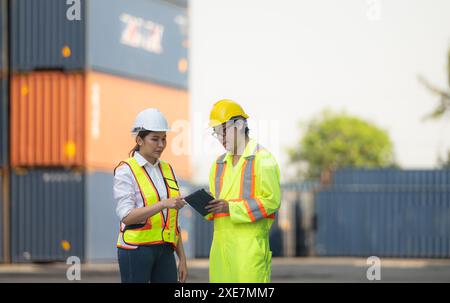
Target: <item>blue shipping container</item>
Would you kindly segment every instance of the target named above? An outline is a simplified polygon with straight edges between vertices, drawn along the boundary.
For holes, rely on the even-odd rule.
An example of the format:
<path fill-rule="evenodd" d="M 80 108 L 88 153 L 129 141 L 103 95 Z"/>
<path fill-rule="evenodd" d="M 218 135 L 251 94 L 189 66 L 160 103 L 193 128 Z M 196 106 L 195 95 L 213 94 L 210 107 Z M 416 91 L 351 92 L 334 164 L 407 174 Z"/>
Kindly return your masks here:
<path fill-rule="evenodd" d="M 66 4 L 66 1 L 54 0 L 11 0 L 11 69 L 15 72 L 48 69 L 78 70 L 91 69 L 185 89 L 187 88 L 188 52 L 187 10 L 171 3 L 154 0 L 114 0 L 76 1 L 72 4 Z"/>
<path fill-rule="evenodd" d="M 86 243 L 86 261 L 91 262 L 117 262 L 117 253 L 116 244 L 120 225 L 119 220 L 115 212 L 116 204 L 113 195 L 113 174 L 111 173 L 92 171 L 94 172 L 87 172 L 85 176 L 85 199 L 86 231 L 85 235 Z"/>
<path fill-rule="evenodd" d="M 3 236 L 4 218 L 4 211 L 3 213 L 4 206 L 3 202 L 4 198 L 4 172 L 0 167 L 0 263 L 4 262 L 4 254 L 3 250 L 4 248 L 3 244 L 4 240 Z"/>
<path fill-rule="evenodd" d="M 316 235 L 315 248 L 318 255 L 329 256 L 364 256 L 409 257 L 446 258 L 450 257 L 450 185 L 448 181 L 450 176 L 450 170 L 423 171 L 387 170 L 347 170 L 334 175 L 339 177 L 334 185 L 318 192 L 316 196 L 316 213 L 318 220 L 318 230 Z"/>
<path fill-rule="evenodd" d="M 84 258 L 84 233 L 85 229 L 84 210 L 84 174 L 64 169 L 38 169 L 34 170 L 12 170 L 10 182 L 11 196 L 11 257 L 13 263 L 66 261 L 69 256 L 78 256 L 82 262 Z"/>
<path fill-rule="evenodd" d="M 8 31 L 7 8 L 7 0 L 0 0 L 0 77 L 5 75 L 5 71 L 7 70 L 8 64 L 8 60 L 7 56 L 8 50 L 8 45 L 7 41 L 8 37 Z"/>

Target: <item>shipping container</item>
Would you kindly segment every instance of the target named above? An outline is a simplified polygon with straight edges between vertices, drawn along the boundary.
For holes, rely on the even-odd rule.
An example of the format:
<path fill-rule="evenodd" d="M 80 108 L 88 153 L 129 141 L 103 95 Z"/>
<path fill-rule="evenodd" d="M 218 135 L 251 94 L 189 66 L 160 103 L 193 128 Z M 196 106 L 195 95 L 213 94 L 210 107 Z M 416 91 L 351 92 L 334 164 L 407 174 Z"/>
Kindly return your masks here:
<path fill-rule="evenodd" d="M 280 216 L 276 215 L 275 219 L 270 231 L 269 235 L 269 239 L 270 249 L 272 252 L 272 256 L 275 257 L 282 257 L 284 254 L 283 236 L 283 232 L 280 226 L 279 221 L 279 217 Z"/>
<path fill-rule="evenodd" d="M 5 177 L 4 176 L 4 171 L 1 167 L 0 170 L 0 263 L 4 262 L 4 227 L 5 223 L 4 212 L 4 198 L 5 193 L 4 182 Z"/>
<path fill-rule="evenodd" d="M 11 91 L 11 162 L 13 166 L 81 166 L 84 162 L 84 124 L 85 111 L 84 78 L 82 74 L 67 74 L 51 71 L 53 72 L 39 72 L 12 76 Z"/>
<path fill-rule="evenodd" d="M 8 145 L 9 147 L 8 138 L 9 133 L 8 120 L 8 81 L 6 77 L 2 79 L 0 76 L 0 168 L 6 166 L 8 162 Z"/>
<path fill-rule="evenodd" d="M 14 72 L 31 71 L 41 69 L 81 70 L 90 69 L 187 89 L 188 53 L 188 44 L 187 13 L 185 8 L 166 2 L 155 0 L 112 0 L 78 1 L 71 4 L 58 0 L 10 0 L 11 21 L 11 68 Z"/>
<path fill-rule="evenodd" d="M 295 210 L 296 204 L 298 203 L 298 199 L 299 191 L 292 189 L 284 189 L 282 192 L 280 208 L 276 215 L 278 218 L 278 225 L 280 229 L 281 233 L 280 234 L 282 238 L 281 243 L 283 244 L 282 249 L 282 256 L 291 257 L 295 256 L 296 242 L 296 231 L 295 229 L 297 220 Z"/>
<path fill-rule="evenodd" d="M 93 171 L 86 172 L 85 196 L 86 234 L 85 232 L 86 246 L 86 262 L 113 262 L 117 261 L 117 255 L 116 244 L 119 231 L 119 220 L 115 211 L 116 203 L 113 197 L 113 174 L 109 173 Z"/>
<path fill-rule="evenodd" d="M 183 241 L 183 245 L 186 256 L 188 259 L 195 258 L 195 253 L 194 230 L 194 210 L 188 206 L 186 206 L 179 211 L 179 219 L 178 217 L 179 222 L 180 234 Z"/>
<path fill-rule="evenodd" d="M 188 205 L 187 205 L 179 211 L 179 216 L 178 221 L 186 257 L 190 259 L 195 257 L 195 221 L 194 215 L 195 210 Z M 183 198 L 188 195 L 194 191 L 194 187 L 189 183 L 179 179 L 180 193 Z"/>
<path fill-rule="evenodd" d="M 117 252 L 116 245 L 119 229 L 119 220 L 115 212 L 116 202 L 113 197 L 113 174 L 109 173 L 93 171 L 79 173 L 67 170 L 51 170 L 47 169 L 30 171 L 24 170 L 15 170 L 13 174 L 12 191 L 13 207 L 11 212 L 12 222 L 12 252 L 13 262 L 43 262 L 64 261 L 70 254 L 80 257 L 82 261 L 100 263 L 117 261 Z M 187 258 L 194 258 L 193 245 L 190 236 L 193 232 L 192 212 L 188 207 L 180 211 L 179 220 Z M 66 252 L 67 247 L 71 248 Z"/>
<path fill-rule="evenodd" d="M 7 75 L 8 63 L 8 29 L 7 0 L 0 0 L 0 77 Z"/>
<path fill-rule="evenodd" d="M 194 249 L 196 258 L 209 258 L 213 237 L 214 226 L 214 222 L 212 221 L 205 220 L 200 214 L 193 210 L 194 224 Z"/>
<path fill-rule="evenodd" d="M 85 246 L 85 235 L 84 177 L 82 173 L 63 169 L 38 169 L 34 170 L 11 170 L 11 257 L 13 263 L 66 261 L 69 256 L 75 256 L 84 261 Z"/>
<path fill-rule="evenodd" d="M 135 81 L 102 73 L 87 73 L 86 86 L 86 166 L 94 170 L 111 171 L 122 160 L 128 157 L 128 153 L 135 145 L 135 139 L 129 134 L 136 116 L 141 110 L 150 107 L 158 108 L 167 118 L 172 131 L 167 133 L 167 147 L 162 155 L 162 159 L 170 163 L 173 167 L 179 179 L 190 180 L 190 136 L 189 119 L 190 111 L 187 91 L 157 85 L 140 81 Z"/>
<path fill-rule="evenodd" d="M 189 250 L 192 258 L 209 258 L 210 250 L 213 237 L 213 229 L 214 223 L 205 219 L 193 208 L 189 204 L 184 207 L 180 223 L 181 227 L 188 226 L 189 232 L 188 242 L 189 244 Z M 182 193 L 185 196 L 202 188 L 208 189 L 208 185 L 195 185 L 186 183 L 185 187 Z"/>
<path fill-rule="evenodd" d="M 448 170 L 404 170 L 389 168 L 385 169 L 379 168 L 381 169 L 342 169 L 335 172 L 333 176 L 333 185 L 357 185 L 355 184 L 365 185 L 438 185 L 436 186 L 450 184 L 450 175 Z"/>
<path fill-rule="evenodd" d="M 83 73 L 67 73 L 51 71 L 42 71 L 26 74 L 16 74 L 12 75 L 11 94 L 11 163 L 13 167 L 28 166 L 83 166 L 93 170 L 111 172 L 120 161 L 127 158 L 129 152 L 136 144 L 130 132 L 135 118 L 138 112 L 149 107 L 156 107 L 164 113 L 174 131 L 168 133 L 168 145 L 161 158 L 172 164 L 179 178 L 188 180 L 190 176 L 189 159 L 189 130 L 188 126 L 189 112 L 188 95 L 186 91 L 158 85 L 141 81 L 137 81 L 97 72 Z"/>
<path fill-rule="evenodd" d="M 318 228 L 315 241 L 315 246 L 317 254 L 325 256 L 366 256 L 375 255 L 381 257 L 407 257 L 446 258 L 450 257 L 450 185 L 448 181 L 450 176 L 450 170 L 422 171 L 390 170 L 346 170 L 335 175 L 335 185 L 321 190 L 316 197 L 316 211 Z"/>

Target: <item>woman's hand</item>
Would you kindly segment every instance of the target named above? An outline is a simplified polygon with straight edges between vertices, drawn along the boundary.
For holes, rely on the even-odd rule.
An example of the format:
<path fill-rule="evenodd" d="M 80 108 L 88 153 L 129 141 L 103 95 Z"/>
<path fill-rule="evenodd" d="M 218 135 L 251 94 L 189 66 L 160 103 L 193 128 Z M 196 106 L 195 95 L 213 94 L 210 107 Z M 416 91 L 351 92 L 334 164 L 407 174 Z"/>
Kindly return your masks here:
<path fill-rule="evenodd" d="M 219 214 L 220 213 L 224 213 L 228 214 L 229 212 L 229 208 L 228 203 L 226 200 L 220 199 L 217 199 L 210 201 L 208 206 L 205 207 L 205 209 L 207 209 L 209 213 Z"/>
<path fill-rule="evenodd" d="M 183 208 L 186 204 L 186 202 L 180 197 L 176 198 L 172 198 L 165 200 L 162 201 L 163 205 L 164 208 L 177 209 L 177 210 Z"/>
<path fill-rule="evenodd" d="M 179 282 L 181 283 L 185 283 L 186 280 L 188 275 L 187 265 L 186 260 L 180 260 L 179 263 L 178 268 L 178 272 Z"/>

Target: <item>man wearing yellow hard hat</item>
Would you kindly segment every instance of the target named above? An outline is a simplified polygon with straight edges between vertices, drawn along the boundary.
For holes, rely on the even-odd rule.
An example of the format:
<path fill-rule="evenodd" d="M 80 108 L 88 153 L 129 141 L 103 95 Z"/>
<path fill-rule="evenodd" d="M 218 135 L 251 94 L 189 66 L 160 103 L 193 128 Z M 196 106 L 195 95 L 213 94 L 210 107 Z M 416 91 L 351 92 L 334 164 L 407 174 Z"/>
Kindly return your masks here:
<path fill-rule="evenodd" d="M 280 208 L 280 174 L 278 165 L 272 154 L 253 139 L 249 139 L 249 130 L 247 124 L 248 116 L 239 104 L 230 100 L 221 100 L 213 105 L 210 115 L 209 127 L 212 127 L 214 136 L 221 142 L 227 152 L 217 158 L 211 168 L 209 180 L 210 191 L 215 198 L 207 208 L 209 212 L 206 218 L 214 221 L 214 232 L 213 241 L 210 253 L 210 282 L 270 282 L 271 270 L 271 259 L 272 255 L 269 244 L 269 232 L 275 217 L 275 212 Z"/>

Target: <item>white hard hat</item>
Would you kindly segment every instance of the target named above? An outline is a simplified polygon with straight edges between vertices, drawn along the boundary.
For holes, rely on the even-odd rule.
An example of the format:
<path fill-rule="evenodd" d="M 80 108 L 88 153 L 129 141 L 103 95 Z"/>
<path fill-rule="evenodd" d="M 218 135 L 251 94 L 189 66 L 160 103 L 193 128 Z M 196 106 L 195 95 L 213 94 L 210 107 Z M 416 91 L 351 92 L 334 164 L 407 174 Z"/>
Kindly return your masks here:
<path fill-rule="evenodd" d="M 140 112 L 136 117 L 133 128 L 131 132 L 135 134 L 141 131 L 170 131 L 167 120 L 164 116 L 158 109 L 153 108 L 149 108 Z"/>

